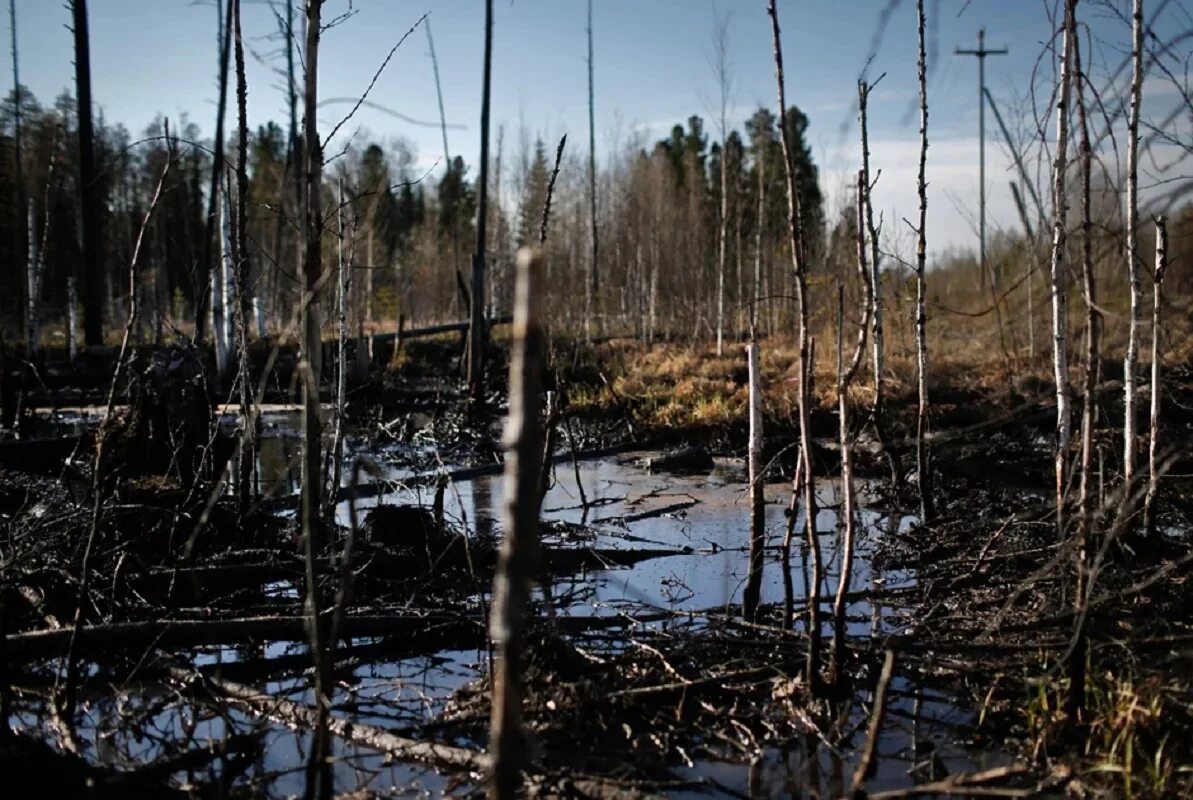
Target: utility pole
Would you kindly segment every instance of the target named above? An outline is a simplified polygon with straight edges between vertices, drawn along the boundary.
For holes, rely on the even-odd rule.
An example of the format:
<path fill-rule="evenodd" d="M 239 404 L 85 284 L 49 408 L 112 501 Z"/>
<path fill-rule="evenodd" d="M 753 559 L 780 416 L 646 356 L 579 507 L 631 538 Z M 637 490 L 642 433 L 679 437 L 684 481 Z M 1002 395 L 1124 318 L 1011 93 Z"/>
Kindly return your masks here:
<path fill-rule="evenodd" d="M 980 28 L 978 35 L 978 46 L 977 50 L 956 48 L 955 53 L 959 55 L 972 55 L 977 57 L 979 68 L 979 181 L 980 185 L 979 208 L 979 256 L 981 279 L 983 286 L 987 275 L 985 239 L 986 221 L 985 180 L 985 87 L 984 70 L 985 58 L 990 55 L 1003 55 L 1008 53 L 1007 48 L 989 49 L 985 48 L 985 28 Z M 997 275 L 994 277 L 994 287 L 998 287 Z"/>

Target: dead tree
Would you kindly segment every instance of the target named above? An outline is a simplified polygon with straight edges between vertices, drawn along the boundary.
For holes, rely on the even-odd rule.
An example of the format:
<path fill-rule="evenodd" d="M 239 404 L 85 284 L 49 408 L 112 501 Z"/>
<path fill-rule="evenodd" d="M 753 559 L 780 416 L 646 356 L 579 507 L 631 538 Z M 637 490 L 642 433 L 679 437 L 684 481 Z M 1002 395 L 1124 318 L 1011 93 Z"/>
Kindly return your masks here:
<path fill-rule="evenodd" d="M 856 220 L 863 250 L 865 236 L 869 241 L 869 272 L 863 271 L 862 281 L 869 291 L 867 312 L 872 335 L 872 359 L 874 390 L 874 399 L 871 412 L 875 435 L 887 459 L 892 477 L 892 486 L 901 484 L 901 469 L 897 453 L 888 446 L 885 423 L 885 345 L 883 323 L 883 306 L 879 235 L 880 231 L 874 220 L 872 191 L 877 178 L 872 179 L 868 133 L 868 95 L 882 78 L 881 75 L 872 85 L 862 80 L 858 84 L 859 116 L 862 156 L 862 172 L 858 184 L 859 197 L 864 204 L 864 222 L 860 211 Z M 859 267 L 864 265 L 865 253 L 859 249 Z"/>
<path fill-rule="evenodd" d="M 1076 101 L 1080 131 L 1081 181 L 1082 280 L 1085 311 L 1085 368 L 1083 392 L 1081 434 L 1080 479 L 1078 491 L 1078 507 L 1082 520 L 1080 528 L 1083 537 L 1087 537 L 1090 528 L 1093 433 L 1095 418 L 1094 393 L 1098 382 L 1100 312 L 1098 311 L 1093 259 L 1093 228 L 1091 206 L 1093 157 L 1085 99 L 1086 76 L 1082 68 L 1079 37 L 1073 39 L 1077 84 Z"/>
<path fill-rule="evenodd" d="M 206 335 L 206 315 L 204 305 L 212 278 L 211 271 L 213 241 L 217 238 L 216 225 L 220 224 L 219 213 L 220 187 L 224 165 L 224 144 L 230 53 L 230 31 L 232 26 L 233 0 L 227 0 L 218 35 L 218 91 L 211 175 L 202 256 L 197 265 L 196 288 L 194 293 L 195 333 L 196 342 L 203 342 Z"/>
<path fill-rule="evenodd" d="M 748 403 L 749 417 L 748 460 L 750 511 L 749 573 L 743 594 L 742 609 L 743 617 L 748 621 L 754 621 L 759 600 L 764 561 L 765 533 L 764 480 L 762 457 L 763 451 L 763 404 L 761 378 L 760 350 L 756 337 L 752 336 L 747 349 L 749 397 Z"/>
<path fill-rule="evenodd" d="M 1127 196 L 1126 251 L 1130 297 L 1127 347 L 1124 362 L 1124 484 L 1129 494 L 1134 476 L 1136 460 L 1136 374 L 1138 355 L 1139 321 L 1142 296 L 1138 246 L 1139 211 L 1138 206 L 1138 148 L 1140 107 L 1142 99 L 1143 64 L 1143 0 L 1134 0 L 1132 19 L 1132 74 L 1128 123 L 1127 156 Z"/>
<path fill-rule="evenodd" d="M 80 268 L 83 273 L 84 338 L 89 347 L 103 344 L 103 312 L 105 291 L 103 217 L 100 176 L 96 168 L 92 107 L 87 0 L 72 0 L 71 5 L 74 42 L 79 160 L 79 182 L 81 205 L 80 224 L 82 255 Z"/>
<path fill-rule="evenodd" d="M 336 291 L 336 340 L 334 408 L 334 430 L 329 458 L 327 489 L 328 495 L 324 500 L 323 515 L 329 526 L 334 523 L 335 499 L 341 483 L 344 430 L 344 411 L 346 402 L 347 384 L 348 297 L 351 285 L 351 259 L 346 257 L 347 229 L 344 218 L 344 210 L 346 206 L 343 178 L 337 183 L 337 226 L 336 249 L 337 258 Z"/>
<path fill-rule="evenodd" d="M 468 379 L 470 396 L 477 403 L 483 398 L 484 384 L 484 353 L 487 339 L 484 315 L 488 181 L 488 170 L 492 29 L 492 0 L 485 0 L 485 21 L 483 75 L 481 118 L 481 146 L 477 193 L 476 243 L 473 258 L 471 279 Z"/>
<path fill-rule="evenodd" d="M 1067 226 L 1066 176 L 1068 160 L 1069 114 L 1072 74 L 1073 41 L 1076 35 L 1074 15 L 1076 0 L 1066 0 L 1061 70 L 1056 104 L 1057 124 L 1057 138 L 1053 171 L 1053 243 L 1051 257 L 1051 287 L 1053 319 L 1053 362 L 1057 404 L 1055 451 L 1055 492 L 1057 539 L 1063 539 L 1065 530 L 1065 502 L 1067 457 L 1070 443 L 1071 414 L 1068 389 L 1067 282 L 1066 246 Z"/>
<path fill-rule="evenodd" d="M 797 179 L 794 168 L 792 132 L 788 130 L 780 30 L 775 0 L 769 0 L 768 11 L 771 21 L 778 99 L 778 115 L 786 176 L 788 231 L 796 293 L 800 379 L 797 388 L 797 400 L 800 434 L 800 464 L 805 514 L 805 529 L 812 562 L 812 579 L 807 603 L 809 615 L 809 653 L 807 666 L 809 685 L 816 689 L 821 686 L 820 663 L 821 659 L 820 588 L 823 570 L 816 524 L 815 483 L 811 465 L 810 391 L 811 367 L 806 255 Z"/>
<path fill-rule="evenodd" d="M 755 235 L 755 255 L 753 284 L 751 296 L 749 325 L 752 332 L 757 330 L 757 306 L 761 298 L 761 293 L 763 258 L 763 245 L 765 225 L 766 194 L 765 159 L 766 146 L 758 147 L 756 166 L 758 174 L 757 215 Z"/>
<path fill-rule="evenodd" d="M 303 456 L 301 470 L 301 522 L 305 547 L 306 612 L 314 670 L 313 687 L 318 717 L 307 776 L 308 797 L 322 797 L 331 795 L 330 772 L 326 767 L 326 756 L 331 751 L 327 723 L 332 688 L 329 682 L 327 626 L 318 578 L 320 559 L 324 543 L 324 525 L 320 514 L 323 477 L 319 393 L 321 370 L 321 312 L 319 298 L 323 280 L 322 249 L 323 224 L 321 199 L 323 156 L 317 126 L 318 86 L 318 50 L 320 41 L 322 0 L 306 0 L 305 78 L 303 130 L 303 270 L 301 379 L 303 383 Z"/>
<path fill-rule="evenodd" d="M 599 251 L 599 239 L 597 219 L 595 137 L 594 61 L 593 49 L 592 0 L 588 0 L 587 10 L 588 80 L 589 141 L 589 215 L 591 243 L 589 279 L 586 286 L 585 336 L 591 338 L 591 322 L 595 309 L 600 284 L 598 259 Z"/>
<path fill-rule="evenodd" d="M 27 220 L 26 235 L 27 249 L 24 284 L 26 291 L 25 315 L 26 331 L 26 357 L 31 361 L 35 359 L 40 347 L 40 319 L 38 305 L 38 299 L 40 294 L 39 251 L 36 234 L 35 210 L 31 202 L 27 209 Z M 48 215 L 49 206 L 46 210 Z"/>
<path fill-rule="evenodd" d="M 249 257 L 248 214 L 249 205 L 247 91 L 244 50 L 241 22 L 241 0 L 234 0 L 234 28 L 232 34 L 234 39 L 239 137 L 238 145 L 236 222 L 233 249 L 235 317 L 240 397 L 241 447 L 237 490 L 239 513 L 242 521 L 249 507 L 255 458 L 255 428 L 249 354 L 249 322 L 252 311 L 252 298 L 249 287 L 251 264 Z"/>
<path fill-rule="evenodd" d="M 714 21 L 713 50 L 713 68 L 719 89 L 719 131 L 721 139 L 720 167 L 719 171 L 720 193 L 718 239 L 716 349 L 718 357 L 722 355 L 724 331 L 725 274 L 727 261 L 729 198 L 727 144 L 728 129 L 727 116 L 732 80 L 732 74 L 728 59 L 728 17 L 717 17 Z"/>
<path fill-rule="evenodd" d="M 925 31 L 926 19 L 923 0 L 917 0 L 918 44 L 918 73 L 920 116 L 920 145 L 917 184 L 919 204 L 916 263 L 916 305 L 915 328 L 918 400 L 917 407 L 916 456 L 921 519 L 926 521 L 933 516 L 932 479 L 927 443 L 929 403 L 927 383 L 926 232 L 927 199 L 926 168 L 928 144 L 928 109 Z"/>
<path fill-rule="evenodd" d="M 494 646 L 490 748 L 493 768 L 488 795 L 493 798 L 518 797 L 521 772 L 527 761 L 521 725 L 521 665 L 524 619 L 538 554 L 539 477 L 544 438 L 540 417 L 545 349 L 541 293 L 544 262 L 541 251 L 521 250 L 518 255 L 514 308 L 514 324 L 509 381 L 509 413 L 505 436 L 504 507 L 503 522 L 505 530 L 494 581 L 490 633 Z"/>
<path fill-rule="evenodd" d="M 25 282 L 27 295 L 23 298 L 27 316 L 26 329 L 29 336 L 27 347 L 28 356 L 32 359 L 40 343 L 32 338 L 38 331 L 35 317 L 37 300 L 35 266 L 38 259 L 34 250 L 36 246 L 33 208 L 26 209 L 26 193 L 23 175 L 22 97 L 19 70 L 15 0 L 9 0 L 11 35 L 12 70 L 14 86 L 13 142 L 14 150 L 14 174 L 17 211 L 22 217 L 28 217 L 29 225 L 27 236 L 23 244 L 30 269 Z"/>
<path fill-rule="evenodd" d="M 851 448 L 849 434 L 848 395 L 851 374 L 847 374 L 844 357 L 844 285 L 838 285 L 837 337 L 837 383 L 839 430 L 839 443 L 841 458 L 841 476 L 843 497 L 842 520 L 840 526 L 842 532 L 840 576 L 833 606 L 834 628 L 833 679 L 839 686 L 844 678 L 846 599 L 850 586 L 854 549 L 855 519 Z"/>
<path fill-rule="evenodd" d="M 1165 217 L 1157 216 L 1155 220 L 1156 240 L 1155 267 L 1153 284 L 1151 381 L 1149 444 L 1149 479 L 1144 508 L 1145 529 L 1150 533 L 1154 532 L 1153 504 L 1158 490 L 1159 475 L 1157 465 L 1157 450 L 1162 389 L 1161 376 L 1161 320 L 1163 283 L 1167 265 L 1168 235 Z"/>

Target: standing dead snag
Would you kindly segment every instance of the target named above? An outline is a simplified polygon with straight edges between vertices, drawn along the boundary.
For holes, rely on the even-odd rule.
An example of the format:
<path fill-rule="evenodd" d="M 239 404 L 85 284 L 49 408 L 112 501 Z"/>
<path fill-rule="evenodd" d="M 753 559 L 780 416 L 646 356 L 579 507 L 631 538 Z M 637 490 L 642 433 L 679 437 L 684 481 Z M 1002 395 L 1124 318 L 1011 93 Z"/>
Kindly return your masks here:
<path fill-rule="evenodd" d="M 303 132 L 304 177 L 302 182 L 304 218 L 302 229 L 303 249 L 302 347 L 300 369 L 303 385 L 303 455 L 301 471 L 301 521 L 305 551 L 306 611 L 314 670 L 313 687 L 318 717 L 307 775 L 307 797 L 331 796 L 330 773 L 325 764 L 330 744 L 327 726 L 331 688 L 328 678 L 326 623 L 318 577 L 318 562 L 324 545 L 323 524 L 320 514 L 323 474 L 319 389 L 321 369 L 321 316 L 318 295 L 322 282 L 322 242 L 323 226 L 321 197 L 323 156 L 317 128 L 318 79 L 318 51 L 321 29 L 321 11 L 323 0 L 306 0 L 305 78 Z"/>
<path fill-rule="evenodd" d="M 219 223 L 220 189 L 224 163 L 224 121 L 226 109 L 233 6 L 233 0 L 228 0 L 222 12 L 217 9 L 217 15 L 221 20 L 218 39 L 218 95 L 213 148 L 212 169 L 201 259 L 198 261 L 194 292 L 195 340 L 200 343 L 204 341 L 207 322 L 205 304 L 209 290 L 208 285 L 212 278 L 211 267 L 213 241 L 216 237 L 216 227 Z M 290 47 L 288 35 L 286 47 Z"/>
<path fill-rule="evenodd" d="M 811 467 L 810 390 L 811 369 L 806 254 L 797 181 L 792 154 L 794 146 L 792 139 L 793 131 L 788 131 L 780 29 L 777 15 L 776 0 L 769 0 L 768 12 L 771 21 L 779 110 L 779 121 L 787 187 L 787 206 L 789 241 L 795 282 L 798 324 L 800 379 L 797 386 L 797 402 L 800 424 L 800 461 L 796 469 L 802 472 L 802 484 L 805 513 L 805 528 L 812 561 L 812 579 L 807 603 L 809 614 L 809 646 L 808 669 L 809 685 L 815 689 L 821 686 L 820 666 L 821 652 L 820 608 L 820 586 L 822 579 L 821 553 L 816 528 L 816 505 L 814 476 Z"/>
<path fill-rule="evenodd" d="M 591 322 L 599 290 L 599 268 L 598 264 L 599 242 L 597 218 L 595 141 L 594 63 L 592 13 L 593 2 L 589 0 L 587 7 L 588 83 L 589 139 L 589 214 L 591 242 L 589 279 L 586 286 L 585 319 L 585 336 L 591 339 Z"/>
<path fill-rule="evenodd" d="M 1093 267 L 1091 197 L 1092 151 L 1084 96 L 1086 81 L 1082 66 L 1079 37 L 1073 37 L 1074 76 L 1077 82 L 1076 101 L 1080 131 L 1081 179 L 1082 277 L 1085 304 L 1085 368 L 1082 403 L 1080 473 L 1077 504 L 1079 517 L 1075 553 L 1074 605 L 1079 614 L 1085 606 L 1087 555 L 1093 523 L 1091 487 L 1092 473 L 1093 429 L 1095 422 L 1094 394 L 1098 378 L 1099 315 L 1097 310 Z M 1069 673 L 1070 681 L 1067 714 L 1070 724 L 1076 724 L 1084 706 L 1085 670 L 1087 644 L 1083 625 L 1071 651 Z"/>
<path fill-rule="evenodd" d="M 1140 107 L 1142 98 L 1143 64 L 1143 0 L 1134 0 L 1132 20 L 1132 78 L 1130 90 L 1130 106 L 1128 119 L 1126 252 L 1130 295 L 1130 306 L 1128 322 L 1128 338 L 1124 364 L 1124 489 L 1129 495 L 1135 471 L 1136 457 L 1136 394 L 1135 375 L 1138 358 L 1138 334 L 1141 298 L 1141 280 L 1139 272 L 1138 233 L 1139 222 L 1138 199 L 1138 150 Z"/>
<path fill-rule="evenodd" d="M 1065 258 L 1067 227 L 1067 206 L 1066 177 L 1068 150 L 1069 106 L 1071 92 L 1073 43 L 1076 35 L 1074 15 L 1077 0 L 1066 0 L 1060 82 L 1057 94 L 1057 137 L 1053 176 L 1053 244 L 1051 258 L 1051 268 L 1053 323 L 1053 361 L 1057 403 L 1057 420 L 1055 450 L 1055 485 L 1056 522 L 1058 539 L 1063 539 L 1065 531 L 1065 510 L 1066 470 L 1071 428 L 1068 385 L 1067 296 L 1067 266 Z"/>
<path fill-rule="evenodd" d="M 10 0 L 9 6 L 13 84 L 13 115 L 14 179 L 18 213 L 22 218 L 27 217 L 29 222 L 27 237 L 23 244 L 29 267 L 25 284 L 26 292 L 22 306 L 26 313 L 27 357 L 32 359 L 39 348 L 37 320 L 36 235 L 33 222 L 35 214 L 31 202 L 26 209 L 26 195 L 23 173 L 22 118 L 22 100 L 19 70 L 15 0 Z"/>
<path fill-rule="evenodd" d="M 1092 440 L 1095 410 L 1093 400 L 1098 377 L 1100 315 L 1097 306 L 1093 259 L 1093 229 L 1091 206 L 1092 162 L 1093 158 L 1084 93 L 1087 81 L 1082 67 L 1079 38 L 1074 38 L 1074 69 L 1077 82 L 1076 102 L 1080 132 L 1081 185 L 1082 277 L 1085 311 L 1085 366 L 1082 415 L 1080 476 L 1078 505 L 1082 520 L 1081 526 L 1082 536 L 1088 536 L 1092 506 Z"/>
<path fill-rule="evenodd" d="M 732 75 L 728 59 L 728 17 L 717 16 L 714 20 L 713 51 L 713 67 L 719 89 L 719 128 L 721 150 L 719 172 L 719 187 L 720 195 L 718 232 L 716 326 L 716 350 L 718 357 L 722 356 L 724 332 L 725 273 L 727 260 L 729 200 L 729 187 L 727 146 L 728 126 L 727 117 Z"/>
<path fill-rule="evenodd" d="M 760 592 L 764 561 L 765 531 L 764 482 L 762 457 L 763 449 L 763 404 L 761 380 L 760 349 L 756 338 L 752 336 L 747 349 L 749 392 L 749 425 L 748 460 L 750 511 L 749 571 L 743 598 L 743 617 L 749 622 L 755 618 Z"/>
<path fill-rule="evenodd" d="M 487 211 L 491 60 L 492 40 L 492 0 L 485 0 L 485 19 L 480 162 L 477 186 L 476 242 L 472 265 L 469 341 L 468 379 L 470 395 L 474 401 L 482 400 L 484 388 L 484 352 L 487 338 L 484 315 Z"/>
<path fill-rule="evenodd" d="M 237 175 L 237 210 L 235 232 L 233 240 L 236 313 L 235 318 L 239 368 L 241 436 L 239 473 L 237 483 L 238 511 L 242 521 L 249 507 L 255 458 L 254 451 L 255 429 L 249 359 L 249 322 L 252 300 L 249 288 L 250 261 L 248 255 L 248 208 L 249 204 L 247 94 L 244 51 L 241 22 L 241 0 L 234 0 L 234 22 L 235 62 L 237 85 L 237 102 L 239 131 Z"/>
<path fill-rule="evenodd" d="M 915 327 L 918 399 L 917 410 L 916 457 L 921 519 L 925 521 L 933 517 L 932 479 L 926 442 L 929 404 L 927 387 L 926 294 L 926 225 L 927 203 L 926 165 L 928 145 L 928 113 L 925 34 L 926 20 L 923 0 L 917 0 L 918 41 L 918 71 L 920 114 L 920 146 L 917 185 L 919 201 L 919 214 L 917 236 L 916 280 L 917 286 Z"/>
<path fill-rule="evenodd" d="M 1155 268 L 1153 286 L 1151 377 L 1149 447 L 1149 480 L 1144 509 L 1145 528 L 1149 534 L 1154 532 L 1154 519 L 1151 509 L 1157 492 L 1159 479 L 1156 457 L 1162 388 L 1160 374 L 1162 289 L 1167 265 L 1168 235 L 1166 221 L 1162 215 L 1155 218 L 1156 238 Z"/>
<path fill-rule="evenodd" d="M 834 681 L 838 686 L 844 681 L 845 628 L 847 605 L 846 600 L 850 587 L 855 546 L 855 497 L 853 483 L 853 465 L 849 430 L 848 397 L 851 384 L 864 356 L 872 297 L 863 298 L 863 316 L 859 325 L 858 338 L 854 353 L 847 368 L 844 359 L 845 298 L 843 284 L 838 286 L 837 345 L 837 384 L 842 490 L 844 494 L 842 531 L 841 564 L 838 587 L 834 600 L 834 652 L 833 659 Z M 868 203 L 866 196 L 866 175 L 864 169 L 858 172 L 856 207 L 857 231 L 856 243 L 859 275 L 864 286 L 868 283 L 866 244 L 863 219 Z"/>
<path fill-rule="evenodd" d="M 83 322 L 85 341 L 89 347 L 103 344 L 103 317 L 105 282 L 104 265 L 102 189 L 95 161 L 94 129 L 92 115 L 91 80 L 87 5 L 86 0 L 71 0 L 73 34 L 74 38 L 79 162 L 79 187 L 81 195 L 80 231 L 81 229 L 84 317 Z"/>
<path fill-rule="evenodd" d="M 490 738 L 493 771 L 489 791 L 490 798 L 516 797 L 526 756 L 521 727 L 521 651 L 525 612 L 538 553 L 539 473 L 544 438 L 540 420 L 545 337 L 542 325 L 541 288 L 544 260 L 541 251 L 524 249 L 518 255 L 514 305 L 514 341 L 511 354 L 509 382 L 509 410 L 505 438 L 504 506 L 503 523 L 505 530 L 494 583 L 490 633 L 495 647 Z"/>

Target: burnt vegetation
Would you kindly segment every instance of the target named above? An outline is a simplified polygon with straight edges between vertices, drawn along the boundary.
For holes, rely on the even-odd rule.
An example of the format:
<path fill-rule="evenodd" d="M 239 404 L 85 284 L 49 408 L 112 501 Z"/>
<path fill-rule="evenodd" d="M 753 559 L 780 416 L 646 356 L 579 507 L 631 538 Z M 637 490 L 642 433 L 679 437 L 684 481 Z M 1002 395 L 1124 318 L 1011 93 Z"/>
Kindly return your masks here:
<path fill-rule="evenodd" d="M 815 24 L 799 5 L 756 0 L 773 99 L 734 128 L 735 53 L 729 17 L 713 9 L 710 65 L 717 92 L 713 137 L 694 115 L 657 140 L 636 134 L 604 158 L 596 151 L 601 4 L 574 5 L 587 46 L 587 127 L 546 143 L 523 126 L 512 149 L 490 94 L 503 3 L 477 2 L 478 163 L 453 150 L 429 14 L 406 21 L 377 72 L 343 112 L 320 93 L 320 46 L 352 29 L 352 2 L 269 0 L 269 31 L 243 30 L 241 0 L 211 2 L 218 103 L 211 137 L 195 120 L 161 118 L 138 136 L 95 111 L 88 20 L 104 7 L 70 0 L 75 89 L 46 104 L 20 83 L 18 4 L 11 0 L 13 88 L 0 110 L 0 760 L 18 794 L 91 797 L 686 796 L 1176 796 L 1193 792 L 1193 206 L 1189 13 L 1181 2 L 1052 1 L 1027 101 L 1003 104 L 982 84 L 1012 170 L 1019 228 L 986 233 L 983 194 L 977 255 L 934 247 L 932 179 L 940 2 L 886 3 L 858 78 L 846 190 L 832 192 L 814 159 L 800 76 L 784 63 L 784 28 Z M 396 54 L 427 36 L 443 151 L 428 170 L 406 140 L 347 136 L 358 108 L 386 103 L 383 76 Z M 911 88 L 899 110 L 914 129 L 914 206 L 890 216 L 873 132 L 888 80 Z M 249 104 L 260 101 L 245 58 L 265 60 L 280 78 L 287 119 L 249 128 Z M 870 68 L 890 37 L 915 42 L 900 78 Z"/>

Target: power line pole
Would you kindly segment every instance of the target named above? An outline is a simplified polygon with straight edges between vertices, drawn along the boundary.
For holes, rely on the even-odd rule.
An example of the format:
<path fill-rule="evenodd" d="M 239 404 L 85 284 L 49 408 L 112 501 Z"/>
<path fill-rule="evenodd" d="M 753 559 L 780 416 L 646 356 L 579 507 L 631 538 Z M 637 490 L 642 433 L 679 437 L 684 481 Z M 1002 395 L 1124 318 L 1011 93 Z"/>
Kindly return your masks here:
<path fill-rule="evenodd" d="M 972 55 L 977 57 L 979 68 L 979 173 L 980 190 L 979 203 L 979 256 L 981 279 L 983 286 L 987 275 L 985 238 L 986 222 L 985 179 L 985 69 L 985 58 L 990 55 L 1003 55 L 1008 53 L 1007 48 L 989 49 L 985 48 L 985 28 L 980 28 L 978 35 L 978 46 L 977 50 L 954 48 L 957 55 Z M 997 276 L 994 277 L 994 286 L 998 286 Z"/>

